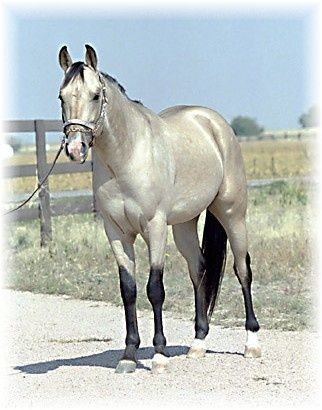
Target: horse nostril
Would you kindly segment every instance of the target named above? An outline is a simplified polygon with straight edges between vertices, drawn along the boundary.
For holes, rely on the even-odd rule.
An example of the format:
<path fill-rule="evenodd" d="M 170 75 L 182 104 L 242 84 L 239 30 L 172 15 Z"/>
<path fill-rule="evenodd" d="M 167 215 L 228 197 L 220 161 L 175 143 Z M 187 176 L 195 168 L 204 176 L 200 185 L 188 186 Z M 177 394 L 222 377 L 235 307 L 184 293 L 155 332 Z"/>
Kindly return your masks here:
<path fill-rule="evenodd" d="M 81 142 L 81 154 L 84 156 L 86 154 L 87 148 L 86 144 L 83 142 Z"/>
<path fill-rule="evenodd" d="M 65 146 L 65 153 L 67 157 L 71 157 L 70 156 L 68 149 L 68 144 L 66 141 Z"/>

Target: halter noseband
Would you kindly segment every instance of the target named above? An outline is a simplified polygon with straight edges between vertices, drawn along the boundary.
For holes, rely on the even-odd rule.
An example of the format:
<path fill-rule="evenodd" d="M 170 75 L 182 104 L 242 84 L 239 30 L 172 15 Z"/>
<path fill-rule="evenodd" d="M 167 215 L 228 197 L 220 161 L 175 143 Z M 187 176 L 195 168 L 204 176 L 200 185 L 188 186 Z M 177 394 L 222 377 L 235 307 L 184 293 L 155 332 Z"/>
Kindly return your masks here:
<path fill-rule="evenodd" d="M 90 148 L 93 145 L 95 136 L 98 136 L 99 132 L 104 120 L 106 112 L 106 106 L 108 101 L 106 93 L 106 87 L 101 74 L 98 73 L 100 83 L 103 97 L 103 102 L 102 102 L 100 114 L 96 121 L 86 121 L 79 119 L 69 119 L 63 123 L 63 132 L 67 138 L 69 134 L 71 132 L 91 133 L 92 137 L 89 144 Z"/>

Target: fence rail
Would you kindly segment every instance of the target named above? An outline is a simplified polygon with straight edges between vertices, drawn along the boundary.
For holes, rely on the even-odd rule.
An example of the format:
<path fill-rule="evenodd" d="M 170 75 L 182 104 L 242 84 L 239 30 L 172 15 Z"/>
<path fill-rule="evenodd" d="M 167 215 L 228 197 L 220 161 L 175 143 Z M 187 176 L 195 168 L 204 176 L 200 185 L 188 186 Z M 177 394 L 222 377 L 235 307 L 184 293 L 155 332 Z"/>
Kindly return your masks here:
<path fill-rule="evenodd" d="M 31 164 L 29 165 L 24 165 L 6 166 L 2 167 L 3 176 L 6 178 L 13 178 L 22 177 L 35 176 L 37 172 L 37 164 Z M 87 162 L 83 164 L 71 163 L 56 163 L 51 175 L 75 173 L 92 172 L 92 166 L 91 162 Z M 45 172 L 48 172 L 51 164 L 45 164 Z"/>

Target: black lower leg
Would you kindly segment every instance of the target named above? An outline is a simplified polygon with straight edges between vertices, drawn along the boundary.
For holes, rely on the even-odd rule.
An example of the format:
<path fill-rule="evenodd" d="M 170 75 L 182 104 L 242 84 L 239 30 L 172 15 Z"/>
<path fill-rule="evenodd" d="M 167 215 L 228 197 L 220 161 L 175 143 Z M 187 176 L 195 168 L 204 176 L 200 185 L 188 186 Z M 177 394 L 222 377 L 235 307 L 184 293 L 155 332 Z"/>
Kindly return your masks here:
<path fill-rule="evenodd" d="M 136 310 L 136 298 L 137 292 L 135 280 L 133 277 L 124 267 L 120 266 L 119 269 L 120 286 L 122 299 L 124 304 L 126 325 L 126 341 L 125 339 L 126 346 L 123 357 L 123 359 L 127 360 L 131 360 L 137 362 L 137 350 L 140 344 L 140 340 L 138 330 Z"/>
<path fill-rule="evenodd" d="M 202 290 L 194 288 L 195 296 L 195 338 L 203 340 L 207 335 L 209 331 L 209 325 L 207 317 L 207 309 L 204 296 Z"/>
<path fill-rule="evenodd" d="M 163 283 L 163 268 L 151 267 L 150 272 L 149 278 L 147 286 L 147 292 L 148 298 L 152 306 L 154 315 L 154 333 L 153 344 L 155 348 L 156 353 L 160 353 L 165 354 L 166 339 L 163 332 L 162 313 L 162 307 L 164 302 L 165 296 L 164 288 Z"/>
<path fill-rule="evenodd" d="M 251 265 L 250 267 L 251 261 L 249 253 L 247 253 L 246 260 L 247 274 L 245 278 L 241 279 L 241 278 L 234 264 L 234 270 L 237 277 L 241 285 L 244 299 L 245 310 L 246 316 L 245 329 L 253 332 L 257 332 L 260 327 L 255 315 L 253 307 L 251 291 L 252 276 Z"/>
<path fill-rule="evenodd" d="M 195 301 L 195 338 L 203 340 L 207 335 L 209 331 L 209 324 L 207 316 L 207 308 L 206 293 L 204 287 L 206 282 L 202 280 L 205 270 L 204 263 L 200 262 L 198 272 L 195 280 L 193 280 L 194 291 Z"/>

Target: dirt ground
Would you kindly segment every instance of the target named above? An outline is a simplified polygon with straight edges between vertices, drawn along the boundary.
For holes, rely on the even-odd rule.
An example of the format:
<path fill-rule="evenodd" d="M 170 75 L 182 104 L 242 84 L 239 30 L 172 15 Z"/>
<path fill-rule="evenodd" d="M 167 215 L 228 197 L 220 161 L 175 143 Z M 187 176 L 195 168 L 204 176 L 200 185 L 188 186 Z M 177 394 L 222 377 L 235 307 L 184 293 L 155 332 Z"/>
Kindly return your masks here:
<path fill-rule="evenodd" d="M 313 408 L 318 405 L 318 375 L 319 371 L 318 334 L 313 332 L 283 332 L 262 329 L 259 334 L 263 355 L 261 359 L 246 359 L 242 356 L 245 339 L 245 330 L 240 328 L 225 329 L 213 326 L 207 339 L 208 354 L 203 359 L 189 359 L 185 357 L 194 334 L 192 322 L 165 314 L 164 324 L 170 358 L 167 372 L 160 375 L 151 374 L 153 321 L 152 314 L 139 311 L 139 324 L 141 340 L 138 368 L 135 373 L 124 375 L 115 374 L 114 370 L 124 347 L 125 330 L 123 309 L 103 302 L 74 300 L 67 297 L 43 295 L 6 290 L 2 290 L 2 304 L 5 308 L 4 324 L 6 363 L 3 382 L 2 407 L 9 408 L 87 407 L 130 408 L 166 408 L 191 407 L 195 408 L 236 407 L 278 407 Z"/>

